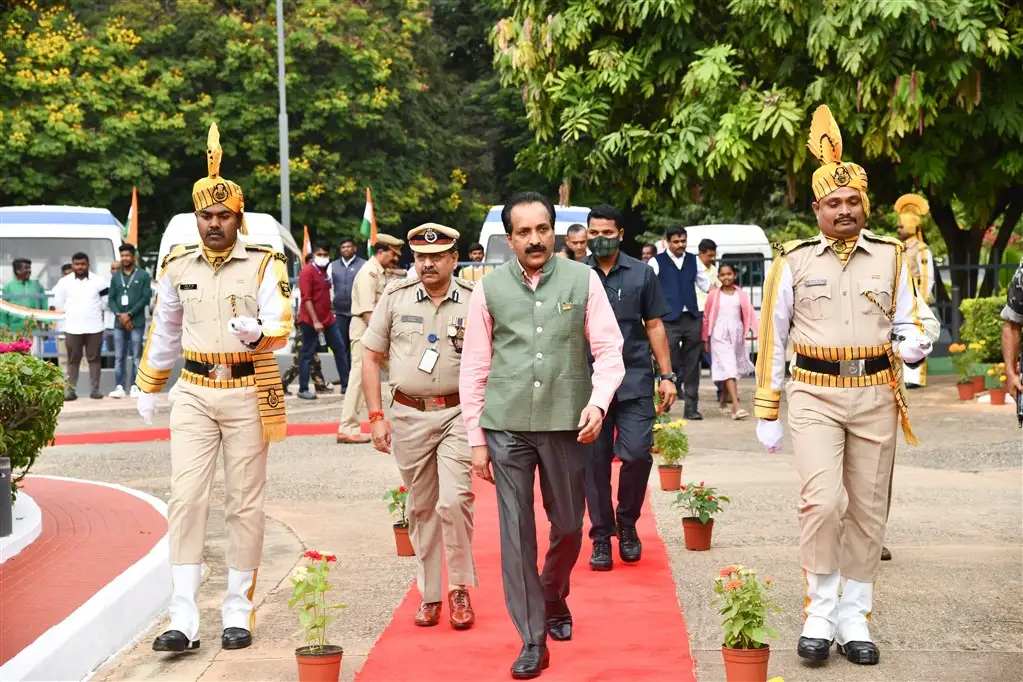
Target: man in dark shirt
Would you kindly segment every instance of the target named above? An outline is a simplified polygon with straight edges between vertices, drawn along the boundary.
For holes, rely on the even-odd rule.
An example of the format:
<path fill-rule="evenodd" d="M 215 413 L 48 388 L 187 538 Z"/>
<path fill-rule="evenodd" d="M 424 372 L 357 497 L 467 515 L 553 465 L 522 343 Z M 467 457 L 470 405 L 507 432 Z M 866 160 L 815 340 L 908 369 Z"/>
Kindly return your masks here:
<path fill-rule="evenodd" d="M 1007 303 L 1000 316 L 1004 320 L 1002 341 L 1003 355 L 1007 380 L 1006 387 L 1010 394 L 1015 397 L 1019 391 L 1023 391 L 1023 383 L 1018 365 L 1021 345 L 1021 329 L 1023 329 L 1023 260 L 1009 285 L 1007 296 Z"/>
<path fill-rule="evenodd" d="M 367 261 L 356 254 L 356 242 L 351 238 L 344 238 L 340 245 L 340 258 L 330 263 L 328 273 L 329 278 L 334 290 L 333 306 L 342 340 L 346 353 L 351 353 L 351 343 L 349 331 L 351 321 L 352 287 L 356 274 Z M 347 383 L 347 373 L 341 381 Z"/>
<path fill-rule="evenodd" d="M 602 282 L 617 319 L 624 340 L 623 353 L 626 374 L 610 405 L 587 465 L 586 497 L 591 523 L 590 536 L 594 544 L 589 566 L 592 570 L 607 571 L 612 569 L 610 538 L 617 534 L 621 560 L 630 563 L 640 561 L 642 548 L 635 526 L 640 514 L 652 465 L 651 449 L 655 412 L 652 390 L 654 377 L 650 361 L 651 346 L 660 370 L 657 391 L 666 410 L 676 399 L 676 377 L 672 372 L 667 336 L 661 317 L 671 312 L 654 271 L 644 263 L 619 251 L 623 233 L 621 213 L 609 205 L 593 207 L 587 218 L 589 255 L 583 262 L 595 270 Z M 615 453 L 622 462 L 619 478 L 617 513 L 613 508 L 611 496 L 611 464 Z"/>
<path fill-rule="evenodd" d="M 312 263 L 305 266 L 299 275 L 299 286 L 301 301 L 301 309 L 298 319 L 302 342 L 299 372 L 299 397 L 303 399 L 316 399 L 316 394 L 308 389 L 311 359 L 318 351 L 320 338 L 324 340 L 333 353 L 337 371 L 342 383 L 342 392 L 346 392 L 350 366 L 347 349 L 343 345 L 342 337 L 333 311 L 327 269 L 329 262 L 329 252 L 324 244 L 317 244 L 313 252 L 314 258 Z"/>

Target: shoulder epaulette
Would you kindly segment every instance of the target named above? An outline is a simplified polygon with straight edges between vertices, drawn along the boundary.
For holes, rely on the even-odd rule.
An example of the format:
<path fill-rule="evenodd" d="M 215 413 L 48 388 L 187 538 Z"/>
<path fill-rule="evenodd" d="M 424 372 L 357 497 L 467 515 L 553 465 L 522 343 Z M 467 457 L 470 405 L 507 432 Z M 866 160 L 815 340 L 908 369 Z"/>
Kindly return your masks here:
<path fill-rule="evenodd" d="M 190 253 L 194 253 L 199 247 L 199 243 L 194 244 L 183 244 L 175 246 L 164 258 L 161 264 L 161 270 L 167 266 L 170 262 Z"/>
<path fill-rule="evenodd" d="M 473 290 L 475 285 L 475 281 L 468 280 L 458 277 L 453 277 L 456 284 L 468 290 Z"/>
<path fill-rule="evenodd" d="M 774 249 L 778 251 L 783 255 L 786 255 L 802 247 L 818 244 L 820 239 L 819 235 L 803 239 L 792 240 L 784 243 L 785 244 L 777 243 L 773 244 Z"/>
<path fill-rule="evenodd" d="M 865 239 L 878 243 L 886 243 L 894 246 L 901 251 L 905 251 L 905 245 L 901 240 L 896 238 L 874 234 L 868 230 L 864 229 L 861 233 Z"/>
<path fill-rule="evenodd" d="M 263 245 L 245 242 L 245 249 L 250 250 L 268 252 L 273 252 L 273 249 L 269 247 Z"/>
<path fill-rule="evenodd" d="M 401 289 L 409 287 L 419 283 L 418 279 L 411 280 L 407 279 L 397 279 L 399 280 L 394 280 L 386 285 L 384 293 L 390 294 Z"/>

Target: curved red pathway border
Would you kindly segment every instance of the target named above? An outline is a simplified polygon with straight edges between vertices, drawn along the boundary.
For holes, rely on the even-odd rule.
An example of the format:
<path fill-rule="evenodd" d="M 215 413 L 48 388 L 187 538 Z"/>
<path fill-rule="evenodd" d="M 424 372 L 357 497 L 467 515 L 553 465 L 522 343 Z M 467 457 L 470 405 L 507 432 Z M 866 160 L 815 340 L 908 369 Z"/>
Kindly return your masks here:
<path fill-rule="evenodd" d="M 38 539 L 0 566 L 0 592 L 3 602 L 3 617 L 0 623 L 0 665 L 6 663 L 48 630 L 65 619 L 101 589 L 150 552 L 167 531 L 167 522 L 163 515 L 143 499 L 117 489 L 90 483 L 29 477 L 24 482 L 24 489 L 40 507 L 42 515 L 42 532 Z"/>
<path fill-rule="evenodd" d="M 57 434 L 51 444 L 52 446 L 71 445 L 108 444 L 165 441 L 170 440 L 170 428 L 148 428 L 143 429 L 103 432 L 92 432 Z M 287 437 L 327 435 L 337 434 L 338 422 L 328 422 L 326 423 L 292 423 L 287 425 Z M 361 424 L 361 433 L 370 433 L 369 422 L 364 420 Z"/>

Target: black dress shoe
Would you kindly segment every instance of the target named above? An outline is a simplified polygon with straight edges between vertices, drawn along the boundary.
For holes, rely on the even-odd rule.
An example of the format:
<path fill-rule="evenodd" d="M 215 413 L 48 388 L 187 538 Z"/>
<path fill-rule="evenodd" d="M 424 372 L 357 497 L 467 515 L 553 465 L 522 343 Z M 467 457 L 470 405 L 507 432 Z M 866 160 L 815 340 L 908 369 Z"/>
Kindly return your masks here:
<path fill-rule="evenodd" d="M 619 527 L 618 531 L 619 547 L 619 554 L 622 560 L 627 563 L 634 563 L 640 560 L 642 553 L 642 544 L 634 527 Z"/>
<path fill-rule="evenodd" d="M 704 419 L 701 413 L 694 409 L 685 411 L 683 418 L 686 420 L 698 421 Z"/>
<path fill-rule="evenodd" d="M 880 557 L 882 561 L 891 561 L 892 557 L 890 550 L 884 545 L 882 548 Z"/>
<path fill-rule="evenodd" d="M 844 656 L 852 663 L 860 665 L 875 665 L 879 663 L 879 651 L 877 647 L 873 642 L 857 641 L 852 641 L 844 645 L 839 644 L 837 649 L 839 654 Z"/>
<path fill-rule="evenodd" d="M 613 564 L 611 553 L 610 540 L 594 540 L 592 554 L 589 562 L 591 570 L 598 571 L 608 571 L 612 570 Z"/>
<path fill-rule="evenodd" d="M 545 602 L 546 620 L 546 626 L 549 637 L 556 641 L 567 641 L 572 639 L 572 629 L 573 621 L 571 613 L 566 602 L 563 598 L 562 600 L 551 602 L 549 601 Z"/>
<path fill-rule="evenodd" d="M 252 642 L 252 636 L 249 630 L 243 628 L 233 627 L 229 627 L 223 630 L 221 641 L 223 649 L 241 649 L 250 646 Z"/>
<path fill-rule="evenodd" d="M 513 664 L 511 670 L 513 679 L 532 679 L 540 676 L 541 671 L 549 667 L 550 654 L 546 645 L 524 644 L 519 656 Z"/>
<path fill-rule="evenodd" d="M 190 641 L 185 634 L 177 630 L 168 630 L 156 638 L 153 643 L 153 651 L 176 652 L 183 652 L 187 650 L 194 650 L 199 648 L 200 644 L 199 640 Z"/>
<path fill-rule="evenodd" d="M 827 661 L 829 657 L 832 640 L 816 638 L 800 637 L 798 642 L 797 653 L 799 657 L 810 662 L 819 663 Z"/>

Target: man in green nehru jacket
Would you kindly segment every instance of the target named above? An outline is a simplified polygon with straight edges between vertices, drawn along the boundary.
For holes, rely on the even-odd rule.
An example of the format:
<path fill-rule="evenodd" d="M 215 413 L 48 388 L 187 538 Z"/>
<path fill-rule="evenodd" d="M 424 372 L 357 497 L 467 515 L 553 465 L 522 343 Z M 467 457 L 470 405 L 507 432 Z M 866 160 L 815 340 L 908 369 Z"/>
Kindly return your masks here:
<path fill-rule="evenodd" d="M 549 664 L 546 634 L 557 640 L 571 640 L 572 618 L 566 602 L 570 574 L 581 550 L 587 461 L 609 405 L 624 376 L 623 339 L 612 308 L 596 272 L 582 263 L 554 257 L 555 210 L 548 198 L 536 192 L 515 194 L 503 207 L 502 220 L 515 258 L 487 275 L 475 286 L 468 308 L 460 373 L 460 400 L 467 429 L 474 474 L 496 485 L 506 606 L 524 645 L 511 670 L 513 679 L 535 679 Z M 551 527 L 550 542 L 542 574 L 537 572 L 537 545 L 533 491 L 537 467 L 545 507 Z M 588 349 L 594 358 L 592 377 L 588 363 Z"/>

